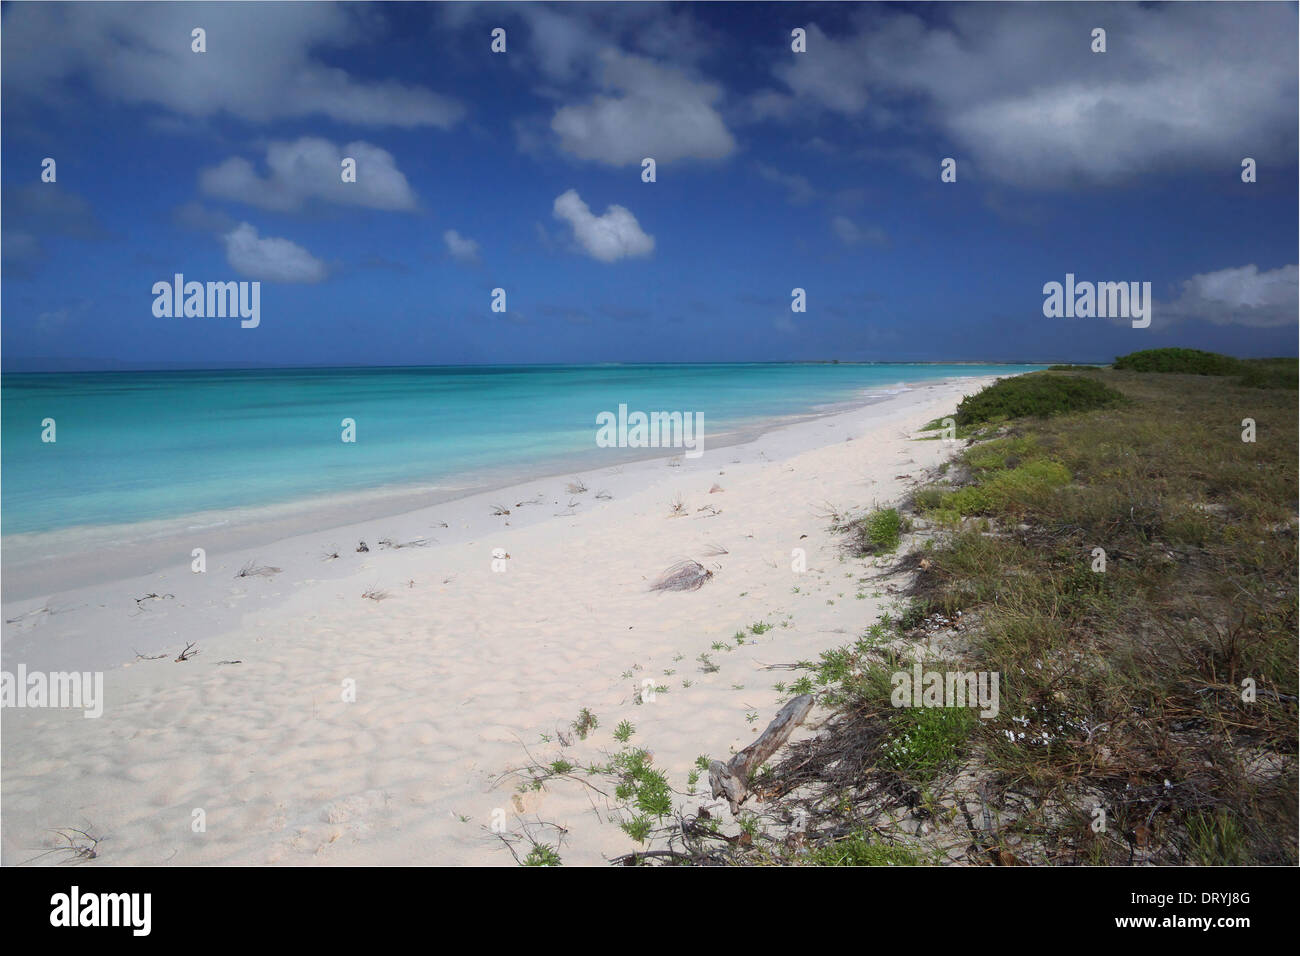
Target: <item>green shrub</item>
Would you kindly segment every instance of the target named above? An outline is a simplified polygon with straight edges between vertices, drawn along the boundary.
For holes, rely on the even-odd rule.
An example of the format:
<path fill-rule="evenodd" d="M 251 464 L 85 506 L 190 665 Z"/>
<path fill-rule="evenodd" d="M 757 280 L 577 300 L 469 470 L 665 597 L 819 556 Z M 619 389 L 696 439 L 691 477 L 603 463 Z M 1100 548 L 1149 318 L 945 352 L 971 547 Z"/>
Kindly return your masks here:
<path fill-rule="evenodd" d="M 934 779 L 941 770 L 955 762 L 964 752 L 967 741 L 977 722 L 971 709 L 963 707 L 912 707 L 898 709 L 890 718 L 888 736 L 882 748 L 881 761 L 883 765 L 898 771 L 914 783 L 924 784 Z"/>
<path fill-rule="evenodd" d="M 975 395 L 966 397 L 958 407 L 955 418 L 958 426 L 1025 417 L 1045 417 L 1063 413 L 1085 411 L 1122 403 L 1124 399 L 1120 393 L 1094 379 L 1075 376 L 1054 376 L 1043 373 L 1032 374 L 999 380 Z"/>
<path fill-rule="evenodd" d="M 916 852 L 905 847 L 871 842 L 865 831 L 857 831 L 845 839 L 816 849 L 810 854 L 809 863 L 820 866 L 921 866 L 923 862 Z"/>
<path fill-rule="evenodd" d="M 1300 360 L 1292 358 L 1238 359 L 1230 356 L 1193 349 L 1177 348 L 1164 348 L 1136 352 L 1116 358 L 1114 368 L 1142 372 L 1173 373 L 1224 376 L 1236 376 L 1236 384 L 1256 388 L 1279 388 L 1296 389 L 1300 380 Z"/>
<path fill-rule="evenodd" d="M 1240 360 L 1221 354 L 1186 348 L 1162 348 L 1138 351 L 1115 359 L 1114 369 L 1148 372 L 1214 375 L 1230 375 L 1240 371 Z"/>
<path fill-rule="evenodd" d="M 978 484 L 940 493 L 937 501 L 927 495 L 925 501 L 932 502 L 926 510 L 938 520 L 945 523 L 953 523 L 962 517 L 971 515 L 1020 513 L 1043 505 L 1054 490 L 1069 484 L 1072 479 L 1070 471 L 1062 464 L 1052 460 L 1037 458 L 1022 463 L 1013 468 L 992 472 L 990 477 Z"/>
<path fill-rule="evenodd" d="M 852 526 L 853 542 L 856 553 L 864 555 L 891 553 L 898 548 L 902 529 L 902 519 L 897 509 L 892 507 L 873 511 L 865 517 L 857 520 Z"/>

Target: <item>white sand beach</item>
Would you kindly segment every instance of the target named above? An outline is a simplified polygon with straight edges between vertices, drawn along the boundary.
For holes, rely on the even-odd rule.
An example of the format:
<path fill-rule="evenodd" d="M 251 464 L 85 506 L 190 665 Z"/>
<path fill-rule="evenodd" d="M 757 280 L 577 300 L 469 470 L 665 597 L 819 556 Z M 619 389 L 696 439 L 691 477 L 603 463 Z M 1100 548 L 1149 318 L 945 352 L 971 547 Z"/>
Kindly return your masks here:
<path fill-rule="evenodd" d="M 915 441 L 917 429 L 993 379 L 924 383 L 874 404 L 777 429 L 748 444 L 709 448 L 700 459 L 656 460 L 544 479 L 389 518 L 293 537 L 251 551 L 208 552 L 206 573 L 192 574 L 187 550 L 167 572 L 42 594 L 4 605 L 4 670 L 104 670 L 103 716 L 88 720 L 80 710 L 7 708 L 3 712 L 3 864 L 67 862 L 54 828 L 74 827 L 98 838 L 95 859 L 84 864 L 515 864 L 491 826 L 497 809 L 514 833 L 527 825 L 569 865 L 599 865 L 638 846 L 619 827 L 614 802 L 571 780 L 522 794 L 510 772 L 531 758 L 589 764 L 620 748 L 612 732 L 624 720 L 678 790 L 700 754 L 723 758 L 756 737 L 781 704 L 773 684 L 790 676 L 762 665 L 810 659 L 861 634 L 891 602 L 865 577 L 879 572 L 868 559 L 845 558 L 825 514 L 892 502 L 955 449 L 942 441 Z M 715 573 L 697 592 L 655 593 L 648 586 L 661 571 L 683 558 L 696 558 Z M 584 707 L 600 720 L 585 740 L 557 741 Z M 678 805 L 726 807 L 708 797 L 706 778 Z M 652 703 L 633 700 L 644 677 L 664 687 Z M 281 569 L 271 576 L 235 577 L 248 562 Z M 792 571 L 794 548 L 807 550 L 807 572 Z M 720 669 L 704 674 L 697 657 L 709 652 Z M 181 663 L 174 659 L 191 642 L 198 653 Z M 774 625 L 758 636 L 747 631 L 756 621 Z M 425 546 L 380 547 L 422 538 Z M 509 554 L 494 572 L 493 549 Z"/>

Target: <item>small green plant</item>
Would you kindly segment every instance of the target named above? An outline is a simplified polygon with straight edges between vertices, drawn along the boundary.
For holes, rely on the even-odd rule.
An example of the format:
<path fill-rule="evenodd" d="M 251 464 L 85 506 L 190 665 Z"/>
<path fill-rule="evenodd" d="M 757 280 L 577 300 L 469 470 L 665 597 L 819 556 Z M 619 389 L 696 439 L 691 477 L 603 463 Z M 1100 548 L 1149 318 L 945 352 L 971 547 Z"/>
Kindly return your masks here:
<path fill-rule="evenodd" d="M 652 829 L 651 821 L 643 815 L 639 815 L 621 823 L 621 829 L 639 843 L 644 843 Z"/>
<path fill-rule="evenodd" d="M 544 844 L 534 844 L 522 862 L 522 866 L 561 866 L 561 859 L 556 849 Z"/>
<path fill-rule="evenodd" d="M 623 720 L 618 724 L 613 733 L 614 738 L 621 743 L 626 743 L 635 732 L 635 726 L 626 720 Z"/>
<path fill-rule="evenodd" d="M 580 712 L 577 718 L 571 725 L 572 728 L 581 740 L 585 740 L 590 732 L 599 726 L 597 718 L 589 709 L 584 707 Z"/>
<path fill-rule="evenodd" d="M 882 747 L 881 760 L 884 765 L 898 771 L 915 783 L 928 783 L 962 754 L 976 721 L 971 710 L 963 707 L 912 707 L 898 709 L 889 719 L 890 732 Z"/>
<path fill-rule="evenodd" d="M 1189 816 L 1187 830 L 1191 860 L 1198 865 L 1209 866 L 1245 865 L 1251 862 L 1249 849 L 1245 834 L 1238 819 L 1227 811 L 1221 810 L 1217 812 L 1199 812 Z"/>
<path fill-rule="evenodd" d="M 810 864 L 820 866 L 921 866 L 924 862 L 915 851 L 901 846 L 871 843 L 865 831 L 857 831 L 846 838 L 812 851 L 807 859 Z"/>

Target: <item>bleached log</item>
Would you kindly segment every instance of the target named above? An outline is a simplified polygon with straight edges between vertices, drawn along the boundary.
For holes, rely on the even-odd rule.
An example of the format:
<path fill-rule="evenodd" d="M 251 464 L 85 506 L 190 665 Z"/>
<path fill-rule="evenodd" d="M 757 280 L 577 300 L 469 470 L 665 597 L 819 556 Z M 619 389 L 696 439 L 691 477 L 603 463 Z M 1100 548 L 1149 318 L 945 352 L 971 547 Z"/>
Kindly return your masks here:
<path fill-rule="evenodd" d="M 814 702 L 813 694 L 806 694 L 796 697 L 783 706 L 762 734 L 750 745 L 736 754 L 725 764 L 720 761 L 710 761 L 709 778 L 713 797 L 726 796 L 733 814 L 738 813 L 739 807 L 749 795 L 748 785 L 753 772 L 784 744 L 795 728 L 803 722 Z"/>

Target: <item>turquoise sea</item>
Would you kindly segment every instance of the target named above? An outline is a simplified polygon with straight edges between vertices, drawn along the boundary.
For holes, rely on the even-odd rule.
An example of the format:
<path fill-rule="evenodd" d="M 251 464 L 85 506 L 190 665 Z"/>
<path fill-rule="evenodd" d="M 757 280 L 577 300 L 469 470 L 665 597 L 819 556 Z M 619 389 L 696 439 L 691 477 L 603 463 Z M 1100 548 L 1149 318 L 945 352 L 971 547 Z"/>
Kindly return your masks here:
<path fill-rule="evenodd" d="M 628 410 L 703 413 L 707 453 L 709 436 L 884 395 L 908 383 L 961 376 L 1022 373 L 1037 366 L 865 364 L 722 364 L 683 365 L 533 366 L 8 374 L 1 379 L 0 514 L 4 535 L 148 521 L 401 486 L 473 485 L 478 477 L 513 473 L 522 478 L 542 463 L 590 461 L 595 448 L 596 416 L 626 403 Z M 345 417 L 356 421 L 356 443 L 341 441 Z M 56 442 L 42 442 L 43 420 L 55 420 Z"/>

